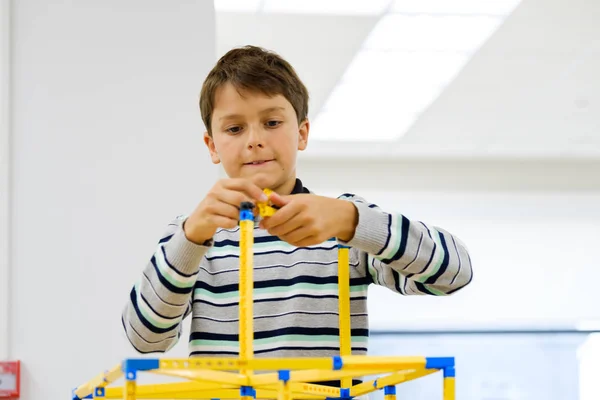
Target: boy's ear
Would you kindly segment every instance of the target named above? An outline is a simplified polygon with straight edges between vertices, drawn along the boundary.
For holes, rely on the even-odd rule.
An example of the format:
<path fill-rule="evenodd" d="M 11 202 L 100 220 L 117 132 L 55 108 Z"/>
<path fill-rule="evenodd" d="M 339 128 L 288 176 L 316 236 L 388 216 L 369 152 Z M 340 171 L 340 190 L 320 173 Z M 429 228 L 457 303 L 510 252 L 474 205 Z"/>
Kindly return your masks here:
<path fill-rule="evenodd" d="M 211 158 L 211 159 L 214 164 L 218 164 L 220 163 L 220 159 L 217 151 L 215 146 L 213 138 L 210 136 L 208 132 L 204 132 L 204 141 L 209 151 Z"/>
<path fill-rule="evenodd" d="M 310 128 L 310 124 L 308 119 L 305 119 L 300 123 L 299 130 L 298 150 L 302 150 L 306 149 L 308 142 L 308 137 Z"/>

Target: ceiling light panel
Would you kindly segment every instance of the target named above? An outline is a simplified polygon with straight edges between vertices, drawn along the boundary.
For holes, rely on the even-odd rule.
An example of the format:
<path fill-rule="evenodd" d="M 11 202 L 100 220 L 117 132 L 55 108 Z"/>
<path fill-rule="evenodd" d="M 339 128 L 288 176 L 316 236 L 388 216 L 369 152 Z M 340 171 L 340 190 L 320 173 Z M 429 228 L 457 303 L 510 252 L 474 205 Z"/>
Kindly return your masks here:
<path fill-rule="evenodd" d="M 395 0 L 391 3 L 390 12 L 399 13 L 417 13 L 440 14 L 487 15 L 505 16 L 511 13 L 517 6 L 521 0 L 421 0 Z"/>
<path fill-rule="evenodd" d="M 220 12 L 235 12 L 252 13 L 256 13 L 260 8 L 261 0 L 214 0 L 215 11 Z"/>
<path fill-rule="evenodd" d="M 367 38 L 364 44 L 364 49 L 381 50 L 404 50 L 449 51 L 447 50 L 470 52 L 474 51 L 484 43 L 503 21 L 500 17 L 482 16 L 471 17 L 466 16 L 413 15 L 390 14 L 383 17 Z"/>
<path fill-rule="evenodd" d="M 390 0 L 265 0 L 262 9 L 263 12 L 278 13 L 303 14 L 318 14 L 341 15 L 377 15 L 383 13 L 390 4 Z"/>

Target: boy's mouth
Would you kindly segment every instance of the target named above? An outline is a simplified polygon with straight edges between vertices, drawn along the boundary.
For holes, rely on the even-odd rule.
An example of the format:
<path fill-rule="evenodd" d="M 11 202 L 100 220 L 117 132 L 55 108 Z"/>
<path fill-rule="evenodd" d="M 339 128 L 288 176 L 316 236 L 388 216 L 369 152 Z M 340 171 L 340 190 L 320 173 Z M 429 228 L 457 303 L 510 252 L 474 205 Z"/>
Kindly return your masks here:
<path fill-rule="evenodd" d="M 250 166 L 256 165 L 258 166 L 266 164 L 274 160 L 257 160 L 247 163 L 243 164 L 246 165 L 252 165 Z"/>

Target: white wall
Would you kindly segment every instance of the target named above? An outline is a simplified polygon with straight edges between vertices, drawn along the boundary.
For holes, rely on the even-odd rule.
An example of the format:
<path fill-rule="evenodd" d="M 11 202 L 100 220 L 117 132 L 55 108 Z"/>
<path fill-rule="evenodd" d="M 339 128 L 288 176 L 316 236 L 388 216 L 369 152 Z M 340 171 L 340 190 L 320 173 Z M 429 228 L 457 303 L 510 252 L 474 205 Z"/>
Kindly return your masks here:
<path fill-rule="evenodd" d="M 10 268 L 10 358 L 23 360 L 22 400 L 69 398 L 71 389 L 135 353 L 122 334 L 120 315 L 134 281 L 138 278 L 166 224 L 176 215 L 190 211 L 217 176 L 217 170 L 210 164 L 202 141 L 202 124 L 197 104 L 201 83 L 215 60 L 214 13 L 211 1 L 95 1 L 60 3 L 37 0 L 12 1 L 12 166 L 11 227 L 12 249 Z M 187 338 L 171 355 L 187 355 Z"/>
<path fill-rule="evenodd" d="M 0 361 L 8 357 L 8 325 L 9 303 L 9 273 L 8 269 L 9 257 L 9 159 L 9 57 L 10 32 L 9 25 L 10 3 L 3 0 L 0 4 Z"/>
<path fill-rule="evenodd" d="M 573 328 L 583 321 L 600 321 L 595 284 L 600 279 L 595 252 L 600 232 L 600 161 L 567 160 L 441 161 L 431 162 L 411 160 L 319 162 L 312 160 L 302 162 L 299 171 L 305 185 L 318 193 L 333 196 L 346 192 L 356 193 L 388 210 L 404 213 L 409 218 L 439 226 L 456 234 L 469 248 L 474 268 L 474 280 L 466 290 L 444 298 L 420 297 L 399 297 L 389 290 L 373 286 L 369 296 L 370 328 L 381 330 L 409 329 Z M 398 312 L 389 313 L 391 303 Z"/>

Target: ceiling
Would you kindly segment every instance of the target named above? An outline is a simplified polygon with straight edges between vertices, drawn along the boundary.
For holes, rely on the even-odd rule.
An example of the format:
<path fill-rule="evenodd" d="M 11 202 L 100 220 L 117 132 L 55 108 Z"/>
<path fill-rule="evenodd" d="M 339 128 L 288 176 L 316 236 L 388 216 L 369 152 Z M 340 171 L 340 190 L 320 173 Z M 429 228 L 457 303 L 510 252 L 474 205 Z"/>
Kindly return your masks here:
<path fill-rule="evenodd" d="M 500 156 L 519 157 L 600 157 L 600 113 L 594 112 L 600 97 L 600 66 L 600 2 L 545 0 L 458 0 L 379 0 L 375 1 L 305 0 L 216 1 L 217 21 L 217 51 L 220 56 L 233 46 L 256 44 L 277 51 L 295 66 L 311 93 L 310 112 L 313 155 L 318 157 L 336 152 L 356 155 L 462 157 Z"/>

